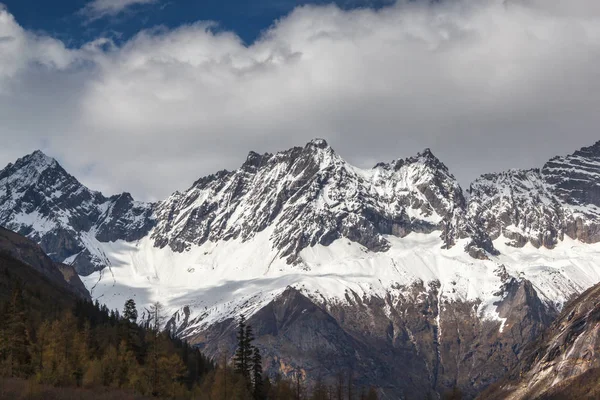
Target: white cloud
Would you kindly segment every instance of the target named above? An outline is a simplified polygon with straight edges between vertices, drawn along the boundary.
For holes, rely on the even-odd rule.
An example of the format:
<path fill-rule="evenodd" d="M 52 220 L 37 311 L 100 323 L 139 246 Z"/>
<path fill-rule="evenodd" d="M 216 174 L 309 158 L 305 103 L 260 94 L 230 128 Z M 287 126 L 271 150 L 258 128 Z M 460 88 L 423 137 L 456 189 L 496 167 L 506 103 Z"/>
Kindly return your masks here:
<path fill-rule="evenodd" d="M 75 52 L 68 51 L 62 42 L 49 37 L 36 35 L 26 31 L 17 23 L 12 15 L 0 3 L 0 83 L 14 77 L 16 73 L 25 69 L 32 64 L 37 64 L 52 69 L 60 69 L 70 64 L 74 61 Z"/>
<path fill-rule="evenodd" d="M 107 16 L 113 16 L 118 14 L 130 7 L 135 5 L 148 4 L 157 2 L 157 0 L 93 0 L 84 7 L 82 13 L 93 19 L 101 18 Z"/>
<path fill-rule="evenodd" d="M 6 11 L 0 13 L 0 30 L 20 31 L 27 40 L 0 42 L 0 57 L 7 43 L 20 61 L 9 67 L 11 74 L 0 72 L 0 86 L 11 89 L 0 94 L 0 134 L 10 140 L 0 150 L 0 160 L 8 161 L 41 146 L 90 186 L 112 193 L 127 189 L 140 198 L 162 198 L 173 190 L 185 188 L 199 177 L 222 168 L 237 168 L 249 150 L 274 151 L 301 144 L 315 137 L 326 137 L 340 154 L 356 164 L 369 166 L 379 161 L 408 156 L 429 146 L 464 183 L 485 172 L 509 168 L 537 166 L 554 154 L 563 154 L 599 140 L 600 74 L 600 13 L 596 1 L 463 0 L 432 5 L 402 3 L 379 11 L 366 10 L 344 11 L 334 7 L 301 7 L 282 19 L 254 44 L 248 48 L 232 33 L 213 33 L 208 23 L 199 23 L 170 30 L 143 31 L 119 48 L 102 38 L 75 51 L 66 51 L 61 43 L 49 38 L 34 37 L 23 31 Z"/>

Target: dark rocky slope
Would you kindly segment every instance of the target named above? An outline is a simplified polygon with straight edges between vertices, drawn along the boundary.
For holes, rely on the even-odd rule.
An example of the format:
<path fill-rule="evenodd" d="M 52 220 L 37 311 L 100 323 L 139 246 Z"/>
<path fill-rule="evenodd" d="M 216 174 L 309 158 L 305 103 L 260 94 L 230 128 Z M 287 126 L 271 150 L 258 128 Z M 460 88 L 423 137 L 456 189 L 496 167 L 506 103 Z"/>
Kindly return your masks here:
<path fill-rule="evenodd" d="M 549 328 L 527 347 L 518 363 L 503 380 L 491 387 L 479 396 L 481 400 L 510 399 L 518 400 L 525 399 L 596 399 L 600 397 L 600 386 L 598 382 L 600 375 L 600 310 L 600 285 L 596 285 L 568 304 Z"/>
<path fill-rule="evenodd" d="M 389 399 L 412 399 L 433 398 L 455 387 L 460 388 L 469 399 L 502 376 L 519 361 L 523 347 L 547 327 L 554 316 L 553 312 L 546 309 L 529 282 L 507 277 L 505 298 L 500 303 L 500 316 L 506 319 L 502 328 L 500 322 L 481 320 L 476 313 L 477 303 L 466 302 L 438 303 L 439 288 L 435 283 L 426 288 L 421 284 L 410 288 L 406 297 L 398 300 L 353 297 L 350 304 L 340 305 L 320 302 L 318 298 L 311 298 L 292 288 L 288 288 L 283 294 L 253 315 L 249 320 L 265 358 L 264 365 L 271 374 L 290 374 L 299 372 L 311 382 L 319 379 L 334 383 L 338 377 L 351 375 L 357 387 L 375 385 Z M 214 357 L 232 356 L 235 348 L 235 321 L 229 319 L 213 326 L 189 339 Z"/>
<path fill-rule="evenodd" d="M 72 266 L 56 263 L 50 259 L 36 243 L 16 233 L 0 227 L 0 252 L 4 255 L 7 260 L 13 259 L 20 262 L 25 265 L 41 274 L 55 285 L 66 289 L 83 298 L 91 300 L 90 295 Z M 22 284 L 30 284 L 25 279 Z"/>

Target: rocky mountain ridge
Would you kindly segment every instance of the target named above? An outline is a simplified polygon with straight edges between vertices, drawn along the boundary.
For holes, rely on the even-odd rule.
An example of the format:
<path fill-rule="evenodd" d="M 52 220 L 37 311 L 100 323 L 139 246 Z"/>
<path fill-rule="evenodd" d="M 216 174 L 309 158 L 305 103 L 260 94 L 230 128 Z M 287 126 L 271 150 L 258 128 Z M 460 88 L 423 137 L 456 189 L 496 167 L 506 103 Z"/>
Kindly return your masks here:
<path fill-rule="evenodd" d="M 415 157 L 378 165 L 368 172 L 357 169 L 343 161 L 324 140 L 315 139 L 302 148 L 298 147 L 274 155 L 251 153 L 240 169 L 230 172 L 225 171 L 200 179 L 186 192 L 174 194 L 164 201 L 154 204 L 135 202 L 127 192 L 108 198 L 85 187 L 69 174 L 53 159 L 37 151 L 8 165 L 0 174 L 0 223 L 38 242 L 54 260 L 75 265 L 80 274 L 86 275 L 107 266 L 105 258 L 89 245 L 89 235 L 100 242 L 135 241 L 151 232 L 157 247 L 169 246 L 177 252 L 209 240 L 247 239 L 274 223 L 273 243 L 290 263 L 298 262 L 297 253 L 304 248 L 318 244 L 326 245 L 343 236 L 363 245 L 373 251 L 385 251 L 389 246 L 383 235 L 405 236 L 411 232 L 444 231 L 445 246 L 451 247 L 458 238 L 471 237 L 467 250 L 479 258 L 494 250 L 485 233 L 465 218 L 465 198 L 456 180 L 447 169 L 428 149 Z"/>
<path fill-rule="evenodd" d="M 521 247 L 530 242 L 533 246 L 552 248 L 566 236 L 588 243 L 597 243 L 600 239 L 600 141 L 594 145 L 577 151 L 573 155 L 552 158 L 541 169 L 515 170 L 493 174 L 485 174 L 472 183 L 469 189 L 469 217 L 479 223 L 493 240 L 502 235 L 511 240 L 511 245 Z"/>
<path fill-rule="evenodd" d="M 225 171 L 198 181 L 185 193 L 176 193 L 156 206 L 157 225 L 152 234 L 157 246 L 169 245 L 174 251 L 182 251 L 193 245 L 201 245 L 208 240 L 213 242 L 240 238 L 245 241 L 270 226 L 275 227 L 271 239 L 280 256 L 290 263 L 299 263 L 298 253 L 305 248 L 319 244 L 326 246 L 343 237 L 362 245 L 371 251 L 386 251 L 390 246 L 384 235 L 403 237 L 412 232 L 443 231 L 445 246 L 452 247 L 457 239 L 471 238 L 466 250 L 484 258 L 486 251 L 495 252 L 486 234 L 465 218 L 466 202 L 460 187 L 448 170 L 428 149 L 414 157 L 378 165 L 370 171 L 360 170 L 349 165 L 322 139 L 310 141 L 304 148 L 298 147 L 274 155 L 251 153 L 241 168 L 232 172 Z"/>
<path fill-rule="evenodd" d="M 446 247 L 451 248 L 457 239 L 470 238 L 466 250 L 474 257 L 483 258 L 496 252 L 490 241 L 504 235 L 515 246 L 533 245 L 551 248 L 566 235 L 592 244 L 600 240 L 600 227 L 597 221 L 600 210 L 600 189 L 595 180 L 600 176 L 600 144 L 581 149 L 570 156 L 553 158 L 542 169 L 518 170 L 482 175 L 468 189 L 468 201 L 453 175 L 428 149 L 414 157 L 378 164 L 372 170 L 361 170 L 348 165 L 324 140 L 316 139 L 306 145 L 275 154 L 250 153 L 241 168 L 232 172 L 224 171 L 198 180 L 186 192 L 177 192 L 162 202 L 147 204 L 134 201 L 128 192 L 108 198 L 83 186 L 53 159 L 37 151 L 0 170 L 0 223 L 38 242 L 54 260 L 74 265 L 81 275 L 106 267 L 105 258 L 85 241 L 88 235 L 101 242 L 136 241 L 150 233 L 157 247 L 168 246 L 176 252 L 205 242 L 241 238 L 245 241 L 272 224 L 276 227 L 272 237 L 273 244 L 290 263 L 298 263 L 298 251 L 318 243 L 326 246 L 343 236 L 373 251 L 385 251 L 389 246 L 384 235 L 405 236 L 410 233 L 440 231 Z"/>

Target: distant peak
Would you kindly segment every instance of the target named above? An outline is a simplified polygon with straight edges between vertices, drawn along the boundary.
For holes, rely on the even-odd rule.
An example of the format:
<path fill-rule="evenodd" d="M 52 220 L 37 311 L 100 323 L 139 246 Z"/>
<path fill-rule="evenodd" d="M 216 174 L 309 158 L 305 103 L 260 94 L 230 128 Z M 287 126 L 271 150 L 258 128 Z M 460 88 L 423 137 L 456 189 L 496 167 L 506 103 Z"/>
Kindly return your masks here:
<path fill-rule="evenodd" d="M 600 156 L 600 141 L 595 142 L 592 146 L 584 147 L 574 153 L 575 156 L 591 157 L 595 157 Z M 561 157 L 556 157 L 559 158 Z"/>
<path fill-rule="evenodd" d="M 321 149 L 325 149 L 330 147 L 325 139 L 317 138 L 314 139 L 307 143 L 306 147 L 312 147 Z"/>
<path fill-rule="evenodd" d="M 391 169 L 398 170 L 408 165 L 420 164 L 428 168 L 430 168 L 448 173 L 449 173 L 447 168 L 432 152 L 430 148 L 426 148 L 415 156 L 410 157 L 403 159 L 399 159 L 395 160 L 390 163 L 381 163 L 376 164 L 374 168 L 378 168 Z"/>
<path fill-rule="evenodd" d="M 253 151 L 250 151 L 245 162 L 244 163 L 242 167 L 245 169 L 254 169 L 258 168 L 266 162 L 271 156 L 271 155 L 267 153 L 263 155 Z"/>
<path fill-rule="evenodd" d="M 52 160 L 54 159 L 46 155 L 43 151 L 38 149 L 38 150 L 33 151 L 32 153 L 25 157 L 30 157 L 40 159 L 45 159 Z"/>
<path fill-rule="evenodd" d="M 436 159 L 437 161 L 437 158 L 432 152 L 430 148 L 425 148 L 422 152 L 418 153 L 419 158 L 420 157 L 423 157 L 429 159 Z"/>
<path fill-rule="evenodd" d="M 37 169 L 42 169 L 56 165 L 57 161 L 53 158 L 46 155 L 43 151 L 39 150 L 35 150 L 35 151 L 28 155 L 21 158 L 17 163 L 28 164 L 32 164 L 39 168 Z"/>

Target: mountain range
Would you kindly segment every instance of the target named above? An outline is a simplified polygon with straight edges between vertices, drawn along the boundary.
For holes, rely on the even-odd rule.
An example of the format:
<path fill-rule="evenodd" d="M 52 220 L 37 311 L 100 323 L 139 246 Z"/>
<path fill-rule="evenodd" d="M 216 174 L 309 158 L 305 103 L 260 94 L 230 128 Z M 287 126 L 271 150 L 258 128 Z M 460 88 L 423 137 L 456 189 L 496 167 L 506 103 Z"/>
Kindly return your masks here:
<path fill-rule="evenodd" d="M 235 317 L 247 315 L 265 357 L 264 366 L 272 373 L 300 373 L 310 379 L 333 379 L 343 374 L 363 385 L 376 385 L 387 398 L 421 398 L 457 387 L 471 398 L 523 362 L 525 348 L 550 326 L 567 302 L 600 281 L 597 257 L 600 246 L 600 142 L 566 156 L 554 157 L 540 168 L 481 175 L 465 192 L 445 165 L 427 149 L 413 157 L 378 164 L 371 169 L 359 169 L 347 163 L 321 138 L 276 154 L 250 152 L 241 168 L 200 178 L 188 189 L 155 203 L 137 202 L 128 193 L 107 197 L 86 187 L 40 150 L 19 159 L 0 171 L 0 224 L 38 243 L 54 262 L 74 267 L 92 297 L 116 309 L 132 296 L 142 306 L 160 300 L 169 311 L 168 328 L 215 356 L 231 354 L 235 345 Z"/>

